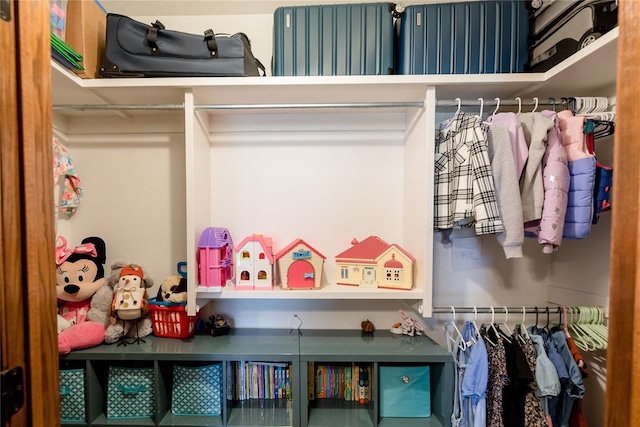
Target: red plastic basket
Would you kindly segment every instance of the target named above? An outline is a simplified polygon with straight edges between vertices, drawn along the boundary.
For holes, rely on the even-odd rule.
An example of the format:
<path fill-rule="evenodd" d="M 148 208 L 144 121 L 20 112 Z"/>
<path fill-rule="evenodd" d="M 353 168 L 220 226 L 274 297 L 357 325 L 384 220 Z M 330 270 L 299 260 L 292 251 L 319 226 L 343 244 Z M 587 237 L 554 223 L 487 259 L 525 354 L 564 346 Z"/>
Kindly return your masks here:
<path fill-rule="evenodd" d="M 153 334 L 160 337 L 179 338 L 186 338 L 194 334 L 197 316 L 187 316 L 186 305 L 173 305 L 155 302 L 150 301 L 149 306 L 151 313 L 153 330 Z"/>

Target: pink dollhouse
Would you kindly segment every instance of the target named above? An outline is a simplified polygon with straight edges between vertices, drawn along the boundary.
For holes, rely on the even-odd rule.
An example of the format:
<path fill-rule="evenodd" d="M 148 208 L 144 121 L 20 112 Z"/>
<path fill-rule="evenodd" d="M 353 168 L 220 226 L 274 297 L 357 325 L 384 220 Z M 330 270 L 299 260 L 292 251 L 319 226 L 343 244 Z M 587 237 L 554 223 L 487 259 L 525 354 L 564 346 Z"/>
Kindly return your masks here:
<path fill-rule="evenodd" d="M 387 288 L 409 290 L 413 288 L 413 269 L 415 262 L 415 258 L 400 246 L 396 244 L 390 244 L 376 236 L 371 236 L 360 242 L 354 239 L 350 248 L 336 256 L 337 284 L 376 288 Z"/>
<path fill-rule="evenodd" d="M 198 279 L 200 285 L 210 289 L 220 289 L 228 283 L 233 283 L 233 243 L 230 233 L 226 228 L 216 227 L 209 227 L 204 230 L 199 239 L 197 256 L 198 266 Z"/>
<path fill-rule="evenodd" d="M 282 289 L 318 289 L 321 287 L 322 271 L 326 257 L 301 239 L 296 239 L 276 254 L 275 257 L 277 263 L 280 282 Z"/>
<path fill-rule="evenodd" d="M 247 237 L 238 244 L 235 249 L 236 263 L 236 290 L 273 290 L 273 269 L 274 259 L 272 238 L 257 234 L 254 234 Z"/>

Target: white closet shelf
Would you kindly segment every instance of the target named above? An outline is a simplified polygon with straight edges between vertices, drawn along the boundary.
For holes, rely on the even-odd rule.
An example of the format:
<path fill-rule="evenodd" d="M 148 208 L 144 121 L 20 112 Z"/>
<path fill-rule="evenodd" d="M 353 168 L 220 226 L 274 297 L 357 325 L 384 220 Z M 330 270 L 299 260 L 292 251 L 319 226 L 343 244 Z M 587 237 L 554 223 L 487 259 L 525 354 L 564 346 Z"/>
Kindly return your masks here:
<path fill-rule="evenodd" d="M 512 98 L 516 96 L 531 96 L 548 97 L 594 95 L 594 88 L 605 87 L 615 84 L 618 29 L 615 28 L 593 43 L 545 73 L 457 75 L 332 76 L 264 77 L 235 77 L 86 79 L 81 79 L 52 60 L 53 106 L 96 104 L 134 105 L 140 103 L 156 105 L 183 104 L 185 91 L 193 90 L 196 104 L 237 104 L 239 99 L 245 104 L 372 102 L 413 102 L 423 100 L 426 88 L 430 86 L 437 87 L 437 99 L 470 98 Z"/>
<path fill-rule="evenodd" d="M 344 300 L 376 299 L 389 300 L 421 300 L 425 294 L 423 289 L 402 290 L 384 289 L 365 289 L 354 286 L 345 286 L 333 284 L 327 284 L 320 289 L 308 290 L 283 290 L 277 287 L 272 290 L 264 290 L 238 291 L 231 288 L 220 291 L 209 291 L 202 287 L 198 288 L 197 299 L 276 299 L 280 300 L 287 299 L 293 299 L 322 300 L 326 299 L 337 300 L 341 299 Z"/>

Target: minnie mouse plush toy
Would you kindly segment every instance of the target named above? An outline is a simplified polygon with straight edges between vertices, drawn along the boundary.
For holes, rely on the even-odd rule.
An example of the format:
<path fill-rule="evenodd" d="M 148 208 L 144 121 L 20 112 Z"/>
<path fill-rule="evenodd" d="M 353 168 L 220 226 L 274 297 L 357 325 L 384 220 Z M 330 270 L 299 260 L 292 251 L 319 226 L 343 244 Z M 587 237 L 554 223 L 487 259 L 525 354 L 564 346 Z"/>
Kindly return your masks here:
<path fill-rule="evenodd" d="M 106 260 L 106 249 L 104 241 L 98 237 L 88 237 L 83 240 L 81 245 L 68 249 L 66 240 L 61 236 L 57 239 L 56 250 L 56 280 L 58 304 L 58 349 L 60 354 L 66 354 L 73 350 L 97 346 L 104 341 L 106 326 L 104 313 L 96 313 L 94 297 L 103 286 L 105 282 L 104 273 L 104 264 Z"/>

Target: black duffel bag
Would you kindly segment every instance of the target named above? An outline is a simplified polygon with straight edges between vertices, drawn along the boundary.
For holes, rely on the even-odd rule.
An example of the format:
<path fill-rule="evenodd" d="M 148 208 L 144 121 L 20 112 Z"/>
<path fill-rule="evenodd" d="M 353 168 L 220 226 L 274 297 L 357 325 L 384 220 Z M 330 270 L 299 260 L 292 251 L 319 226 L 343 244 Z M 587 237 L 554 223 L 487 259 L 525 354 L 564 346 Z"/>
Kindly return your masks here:
<path fill-rule="evenodd" d="M 198 35 L 168 30 L 159 21 L 149 26 L 122 15 L 109 13 L 107 18 L 104 60 L 100 72 L 103 77 L 170 77 L 209 76 L 254 76 L 265 75 L 265 69 L 261 62 L 252 55 L 249 38 L 242 32 L 231 35 L 214 34 L 212 30 L 205 31 L 203 35 Z"/>

